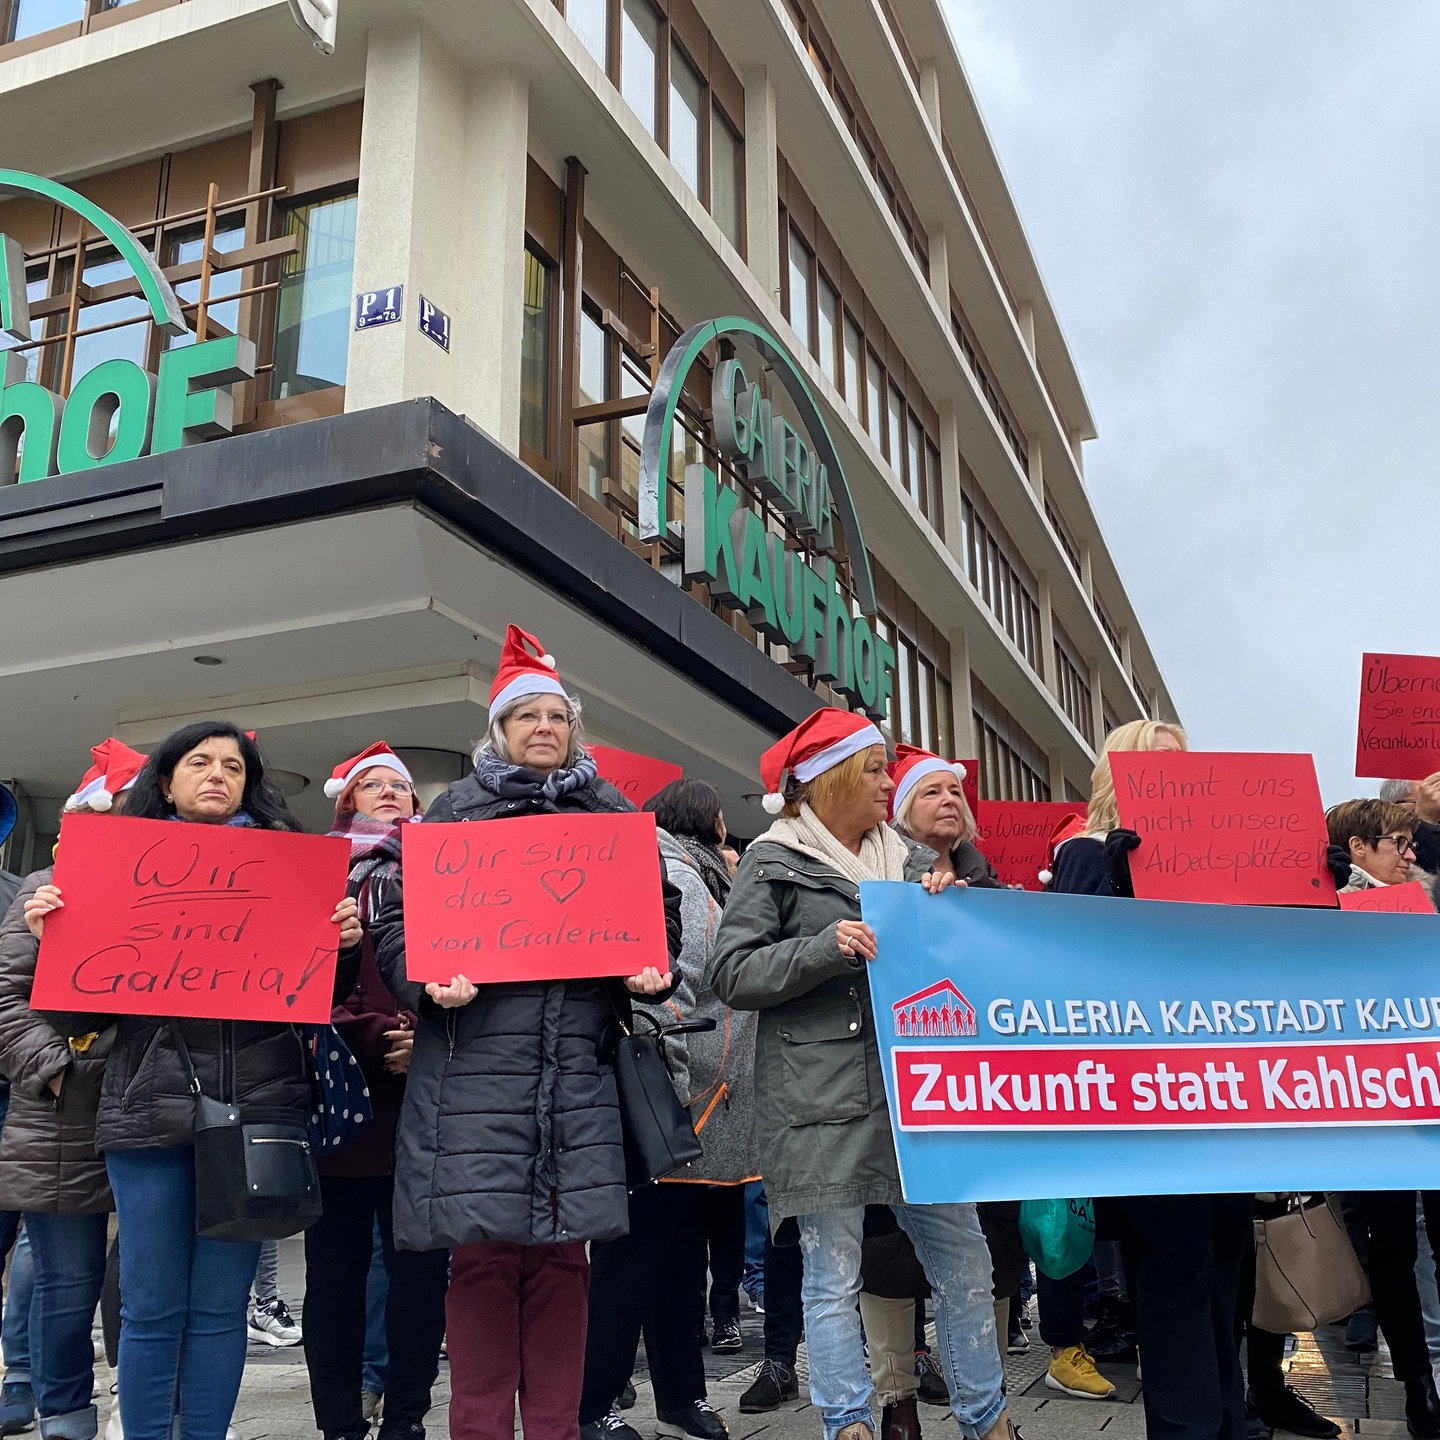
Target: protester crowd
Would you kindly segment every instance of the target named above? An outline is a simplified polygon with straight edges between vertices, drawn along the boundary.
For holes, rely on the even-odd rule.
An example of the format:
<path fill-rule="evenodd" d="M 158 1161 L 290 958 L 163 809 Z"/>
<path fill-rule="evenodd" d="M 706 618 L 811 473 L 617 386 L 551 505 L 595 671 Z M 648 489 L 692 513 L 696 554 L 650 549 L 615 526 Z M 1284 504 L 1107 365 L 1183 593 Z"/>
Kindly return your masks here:
<path fill-rule="evenodd" d="M 0 1256 L 9 1255 L 0 1433 L 94 1440 L 99 1426 L 92 1326 L 99 1308 L 118 1373 L 108 1440 L 226 1440 L 251 1339 L 304 1346 L 316 1428 L 329 1440 L 422 1440 L 442 1352 L 450 1357 L 450 1433 L 458 1440 L 510 1440 L 518 1410 L 528 1440 L 642 1440 L 624 1417 L 642 1334 L 660 1435 L 723 1440 L 728 1426 L 707 1399 L 703 1350 L 739 1351 L 741 1288 L 764 1318 L 764 1358 L 738 1409 L 758 1414 L 798 1398 L 797 1347 L 806 1339 L 810 1393 L 828 1440 L 871 1440 L 902 1440 L 919 1440 L 919 1401 L 948 1406 L 969 1440 L 1011 1440 L 1004 1361 L 1027 1346 L 1033 1284 L 1050 1390 L 1100 1400 L 1116 1392 L 1097 1364 L 1134 1363 L 1155 1440 L 1234 1440 L 1280 1427 L 1322 1440 L 1339 1432 L 1284 1383 L 1284 1336 L 1255 1326 L 1253 1216 L 1279 1213 L 1285 1196 L 1143 1195 L 1099 1200 L 1092 1262 L 1058 1278 L 1031 1267 L 1014 1202 L 911 1204 L 902 1193 L 866 972 L 881 950 L 858 898 L 864 881 L 910 882 L 932 897 L 958 886 L 997 888 L 954 762 L 905 745 L 893 756 L 868 718 L 821 708 L 759 757 L 770 826 L 736 856 L 716 786 L 695 776 L 654 795 L 663 939 L 628 978 L 418 982 L 409 979 L 402 837 L 406 826 L 624 814 L 635 807 L 599 774 L 586 746 L 580 705 L 535 637 L 510 626 L 473 770 L 424 807 L 404 759 L 384 740 L 338 762 L 325 790 L 350 861 L 344 894 L 326 895 L 337 951 L 330 1024 L 54 1012 L 30 1006 L 48 925 L 68 904 L 49 867 L 17 879 L 0 933 Z M 222 719 L 184 726 L 144 756 L 110 738 L 64 811 L 280 832 L 299 831 L 252 734 Z M 1383 1191 L 1344 1197 L 1375 1305 L 1351 1319 L 1352 1344 L 1388 1341 L 1411 1435 L 1440 1440 L 1440 1416 L 1415 1279 L 1417 1195 Z M 1330 863 L 1342 892 L 1389 886 L 1440 871 L 1440 775 L 1329 811 Z M 1085 819 L 1056 837 L 1046 889 L 1063 894 L 1133 898 L 1129 858 L 1139 838 L 1119 825 L 1109 753 L 1189 748 L 1178 725 L 1138 720 L 1106 737 Z M 639 1175 L 616 1076 L 619 1046 L 655 1031 L 691 1158 L 668 1175 Z M 314 1160 L 285 1217 L 213 1224 L 217 1132 L 226 1129 Z M 292 1318 L 276 1286 L 274 1237 L 304 1231 L 304 1312 Z M 1440 1241 L 1440 1193 L 1422 1198 Z"/>

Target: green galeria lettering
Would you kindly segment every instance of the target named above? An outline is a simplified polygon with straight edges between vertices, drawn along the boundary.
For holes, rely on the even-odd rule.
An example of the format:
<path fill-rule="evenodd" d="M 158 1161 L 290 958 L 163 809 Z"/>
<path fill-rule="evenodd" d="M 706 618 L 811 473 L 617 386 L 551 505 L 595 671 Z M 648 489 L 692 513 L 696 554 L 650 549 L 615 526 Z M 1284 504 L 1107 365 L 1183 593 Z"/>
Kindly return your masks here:
<path fill-rule="evenodd" d="M 13 476 L 26 483 L 166 452 L 232 431 L 233 402 L 224 387 L 254 376 L 257 356 L 251 340 L 230 335 L 215 340 L 168 348 L 161 355 L 158 378 L 133 361 L 112 358 L 77 379 L 67 400 L 26 377 L 24 356 L 6 353 L 0 366 L 0 485 Z M 72 210 L 109 242 L 130 268 L 153 322 L 167 338 L 187 334 L 182 307 L 155 259 L 123 225 L 83 195 L 53 180 L 0 168 L 0 195 L 29 195 Z M 31 339 L 23 250 L 12 237 L 0 235 L 0 331 L 22 344 Z"/>

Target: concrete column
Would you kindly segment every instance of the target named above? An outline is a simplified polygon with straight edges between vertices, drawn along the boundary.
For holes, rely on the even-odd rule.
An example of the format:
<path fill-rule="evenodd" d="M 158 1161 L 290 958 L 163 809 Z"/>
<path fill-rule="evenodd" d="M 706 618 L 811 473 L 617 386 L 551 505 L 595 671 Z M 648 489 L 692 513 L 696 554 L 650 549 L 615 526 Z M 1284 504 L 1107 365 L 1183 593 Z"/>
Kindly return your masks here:
<path fill-rule="evenodd" d="M 1028 470 L 1027 477 L 1038 504 L 1043 508 L 1045 501 L 1045 489 L 1042 439 L 1038 434 L 1026 434 L 1026 448 L 1028 460 Z"/>
<path fill-rule="evenodd" d="M 941 312 L 946 333 L 951 333 L 950 318 L 950 284 L 948 258 L 948 234 L 943 226 L 938 226 L 927 233 L 929 269 L 929 282 L 932 295 Z"/>
<path fill-rule="evenodd" d="M 919 90 L 921 101 L 930 124 L 938 143 L 942 133 L 942 116 L 940 94 L 940 85 L 937 68 L 933 61 L 927 59 L 920 64 Z"/>
<path fill-rule="evenodd" d="M 354 277 L 355 291 L 405 287 L 401 323 L 351 333 L 345 404 L 350 411 L 429 394 L 472 419 L 512 452 L 518 447 L 528 89 L 524 76 L 503 67 L 469 75 L 427 27 L 413 22 L 369 34 Z M 422 296 L 449 316 L 449 353 L 418 329 Z"/>
<path fill-rule="evenodd" d="M 945 544 L 957 561 L 963 573 L 966 569 L 967 561 L 963 549 L 961 523 L 962 495 L 960 481 L 961 467 L 957 417 L 954 401 L 949 399 L 941 402 L 939 409 L 939 432 L 938 439 L 941 461 L 941 482 Z"/>
<path fill-rule="evenodd" d="M 1090 665 L 1092 709 L 1092 734 L 1086 738 L 1097 751 L 1105 736 L 1104 708 L 1102 692 L 1103 684 L 1100 665 Z"/>
<path fill-rule="evenodd" d="M 1095 593 L 1094 589 L 1092 557 L 1091 547 L 1087 539 L 1079 542 L 1080 554 L 1080 578 L 1083 590 L 1093 603 Z"/>
<path fill-rule="evenodd" d="M 1064 766 L 1062 751 L 1057 747 L 1048 751 L 1050 792 L 1052 801 L 1064 801 L 1066 797 Z"/>
<path fill-rule="evenodd" d="M 1041 648 L 1042 677 L 1047 690 L 1058 699 L 1058 677 L 1055 659 L 1055 636 L 1051 586 L 1048 573 L 1041 572 L 1037 577 Z"/>
<path fill-rule="evenodd" d="M 776 109 L 773 79 L 765 67 L 753 67 L 745 72 L 743 79 L 745 91 L 745 166 L 746 245 L 748 266 L 768 294 L 778 303 L 781 291 L 778 222 L 778 162 Z"/>
<path fill-rule="evenodd" d="M 1036 349 L 1033 307 L 1027 302 L 1021 302 L 1018 307 L 1017 320 L 1018 326 L 1027 349 L 1033 361 L 1036 357 Z"/>
<path fill-rule="evenodd" d="M 974 724 L 970 658 L 967 632 L 962 627 L 949 631 L 953 716 L 956 757 L 966 759 L 978 756 L 978 738 Z"/>

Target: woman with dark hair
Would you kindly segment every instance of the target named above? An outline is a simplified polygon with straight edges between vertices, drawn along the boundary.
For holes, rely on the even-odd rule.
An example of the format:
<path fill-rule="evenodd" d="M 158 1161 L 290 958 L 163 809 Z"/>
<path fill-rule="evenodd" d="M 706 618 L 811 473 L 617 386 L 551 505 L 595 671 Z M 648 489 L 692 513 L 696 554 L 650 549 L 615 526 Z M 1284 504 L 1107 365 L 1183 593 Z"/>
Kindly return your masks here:
<path fill-rule="evenodd" d="M 305 1123 L 311 1104 L 309 1064 L 299 1030 L 284 1023 L 217 1021 L 128 1015 L 119 1017 L 101 1085 L 95 1145 L 104 1155 L 123 1240 L 120 1263 L 122 1311 L 118 1374 L 121 1415 L 126 1440 L 169 1440 L 178 1414 L 181 1440 L 223 1440 L 240 1389 L 246 1349 L 246 1310 L 260 1245 L 200 1238 L 195 1233 L 194 1103 L 188 1072 L 173 1038 L 177 1026 L 205 1094 L 234 1094 L 243 1122 Z M 126 805 L 126 817 L 294 831 L 301 828 L 270 781 L 254 737 L 225 721 L 203 721 L 185 727 L 162 741 L 141 770 Z M 336 987 L 347 992 L 354 981 L 361 932 L 354 899 L 344 898 L 333 911 L 341 948 Z M 25 923 L 43 945 L 44 917 L 63 903 L 58 888 L 46 884 L 25 903 Z"/>
<path fill-rule="evenodd" d="M 677 1092 L 688 1108 L 705 1153 L 677 1178 L 636 1189 L 629 1198 L 629 1234 L 592 1245 L 585 1374 L 579 1409 L 580 1432 L 589 1440 L 639 1440 L 611 1406 L 633 1370 L 642 1327 L 654 1393 L 658 1434 L 695 1440 L 724 1440 L 725 1426 L 708 1403 L 702 1350 L 707 1254 L 712 1275 L 711 1310 L 717 1341 L 733 1331 L 735 1345 L 715 1344 L 715 1349 L 739 1349 L 738 1292 L 743 1261 L 745 1181 L 756 1177 L 752 1127 L 754 1016 L 728 1010 L 702 981 L 732 877 L 719 848 L 726 836 L 719 790 L 702 779 L 683 779 L 666 786 L 643 807 L 656 815 L 665 876 L 681 895 L 682 938 L 673 995 L 651 1011 L 660 1025 L 712 1019 L 715 1030 L 666 1038 L 667 1060 Z"/>
<path fill-rule="evenodd" d="M 663 998 L 671 990 L 670 960 L 680 949 L 680 896 L 662 877 L 668 945 L 630 977 L 474 984 L 464 973 L 422 987 L 407 980 L 402 866 L 371 929 L 382 974 L 400 1002 L 419 1015 L 397 1143 L 394 1230 L 397 1245 L 413 1250 L 452 1248 L 451 1277 L 446 1306 L 451 1380 L 450 1433 L 454 1440 L 513 1440 L 517 1393 L 526 1440 L 575 1440 L 583 1371 L 589 1275 L 586 1243 L 624 1235 L 628 1221 L 625 1167 L 612 1047 L 635 994 Z M 424 822 L 496 824 L 508 818 L 626 812 L 634 807 L 601 778 L 584 747 L 577 698 L 568 694 L 535 636 L 509 626 L 491 693 L 487 736 L 474 754 L 475 769 L 431 803 Z"/>
<path fill-rule="evenodd" d="M 407 1440 L 423 1433 L 444 1334 L 449 1259 L 447 1250 L 398 1251 L 393 1244 L 392 1211 L 396 1130 L 404 1096 L 416 1016 L 398 1005 L 379 972 L 369 928 L 399 870 L 402 826 L 419 820 L 423 812 L 410 771 L 387 743 L 379 742 L 337 765 L 324 790 L 337 803 L 331 833 L 348 841 L 352 860 L 347 892 L 356 898 L 364 933 L 357 982 L 333 1011 L 332 1022 L 364 1074 L 374 1116 L 347 1147 L 319 1161 L 324 1214 L 305 1234 L 306 1278 L 304 1345 L 316 1426 L 327 1440 L 362 1440 L 368 1428 L 362 1405 L 367 1283 L 372 1259 L 372 1233 L 378 1224 L 386 1281 L 384 1332 L 388 1354 L 383 1413 L 377 1440 Z"/>

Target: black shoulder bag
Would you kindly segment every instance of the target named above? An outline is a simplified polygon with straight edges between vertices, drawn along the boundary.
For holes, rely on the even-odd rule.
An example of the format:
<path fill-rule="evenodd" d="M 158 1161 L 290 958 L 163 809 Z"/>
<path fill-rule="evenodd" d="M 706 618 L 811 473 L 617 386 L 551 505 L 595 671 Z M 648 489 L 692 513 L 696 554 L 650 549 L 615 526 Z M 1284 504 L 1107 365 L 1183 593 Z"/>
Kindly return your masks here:
<path fill-rule="evenodd" d="M 616 1049 L 614 1064 L 625 1153 L 628 1190 L 633 1191 L 684 1168 L 704 1154 L 689 1113 L 674 1089 L 662 1042 L 666 1036 L 715 1030 L 716 1023 L 712 1018 L 664 1027 L 646 1011 L 636 1011 L 629 1026 L 612 994 L 611 1001 L 621 1033 Z M 641 1019 L 649 1024 L 652 1034 L 636 1034 L 633 1027 Z"/>
<path fill-rule="evenodd" d="M 173 1019 L 169 1022 L 171 1037 L 185 1069 L 195 1104 L 194 1137 L 196 1232 L 202 1238 L 249 1243 L 293 1236 L 320 1218 L 322 1206 L 317 1168 L 305 1125 L 299 1118 L 293 1123 L 249 1123 L 241 1121 L 239 1104 L 204 1095 L 180 1026 Z M 220 1089 L 225 1090 L 226 1046 L 220 1053 Z M 232 1055 L 230 1088 L 234 1091 L 234 1067 Z"/>

